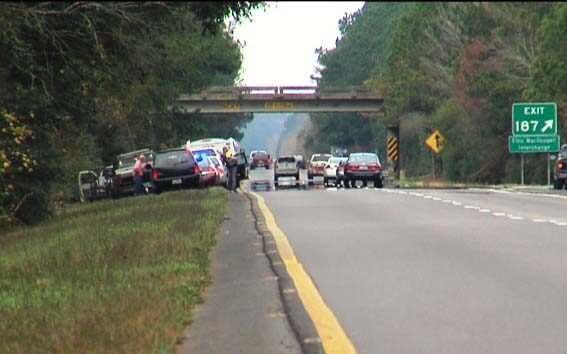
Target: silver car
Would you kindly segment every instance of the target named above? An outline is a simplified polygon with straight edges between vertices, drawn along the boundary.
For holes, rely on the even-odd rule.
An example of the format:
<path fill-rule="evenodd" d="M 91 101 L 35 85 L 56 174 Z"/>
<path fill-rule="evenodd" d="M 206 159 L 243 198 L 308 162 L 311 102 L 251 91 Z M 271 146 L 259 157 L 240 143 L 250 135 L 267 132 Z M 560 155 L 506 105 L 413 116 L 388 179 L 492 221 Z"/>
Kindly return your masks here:
<path fill-rule="evenodd" d="M 299 164 L 294 156 L 282 156 L 277 159 L 274 165 L 274 181 L 277 185 L 279 177 L 295 177 L 297 183 L 300 178 Z"/>

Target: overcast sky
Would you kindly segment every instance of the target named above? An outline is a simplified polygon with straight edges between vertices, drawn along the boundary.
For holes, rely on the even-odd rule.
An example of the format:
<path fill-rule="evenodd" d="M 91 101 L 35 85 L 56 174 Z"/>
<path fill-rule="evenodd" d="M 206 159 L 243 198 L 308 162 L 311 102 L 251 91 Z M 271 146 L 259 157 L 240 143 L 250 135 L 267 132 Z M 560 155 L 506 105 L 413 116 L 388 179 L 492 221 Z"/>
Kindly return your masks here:
<path fill-rule="evenodd" d="M 300 86 L 317 84 L 309 78 L 315 71 L 317 64 L 316 48 L 334 48 L 336 39 L 339 35 L 338 22 L 346 13 L 352 13 L 362 7 L 365 2 L 268 2 L 268 7 L 264 10 L 257 10 L 253 12 L 251 21 L 245 20 L 234 29 L 234 38 L 246 43 L 243 49 L 244 62 L 241 77 L 241 85 L 252 86 Z"/>

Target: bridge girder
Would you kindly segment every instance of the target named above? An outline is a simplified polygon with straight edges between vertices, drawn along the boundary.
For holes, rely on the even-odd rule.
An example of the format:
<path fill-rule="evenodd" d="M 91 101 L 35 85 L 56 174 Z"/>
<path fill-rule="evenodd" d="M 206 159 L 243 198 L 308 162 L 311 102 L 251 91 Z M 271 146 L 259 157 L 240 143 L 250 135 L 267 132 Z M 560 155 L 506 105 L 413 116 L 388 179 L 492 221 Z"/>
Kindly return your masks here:
<path fill-rule="evenodd" d="M 306 112 L 355 112 L 378 113 L 384 114 L 383 98 L 363 87 L 332 87 L 322 88 L 310 86 L 263 86 L 261 87 L 214 87 L 197 94 L 180 96 L 167 110 L 185 113 L 213 113 L 218 114 L 253 113 Z"/>

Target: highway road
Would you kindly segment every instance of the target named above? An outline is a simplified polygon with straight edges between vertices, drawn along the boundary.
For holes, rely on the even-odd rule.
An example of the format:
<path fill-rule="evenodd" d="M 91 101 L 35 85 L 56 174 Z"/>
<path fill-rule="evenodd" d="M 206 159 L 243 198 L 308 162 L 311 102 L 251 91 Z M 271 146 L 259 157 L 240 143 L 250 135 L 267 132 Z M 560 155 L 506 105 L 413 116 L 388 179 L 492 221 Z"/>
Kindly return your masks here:
<path fill-rule="evenodd" d="M 340 190 L 320 186 L 313 188 L 281 188 L 275 191 L 260 192 L 291 245 L 296 255 L 316 285 L 321 296 L 335 315 L 359 353 L 429 353 L 433 354 L 494 353 L 567 353 L 567 194 L 513 192 L 487 189 L 446 190 L 362 189 Z M 251 180 L 260 180 L 270 176 L 270 171 L 251 171 Z"/>

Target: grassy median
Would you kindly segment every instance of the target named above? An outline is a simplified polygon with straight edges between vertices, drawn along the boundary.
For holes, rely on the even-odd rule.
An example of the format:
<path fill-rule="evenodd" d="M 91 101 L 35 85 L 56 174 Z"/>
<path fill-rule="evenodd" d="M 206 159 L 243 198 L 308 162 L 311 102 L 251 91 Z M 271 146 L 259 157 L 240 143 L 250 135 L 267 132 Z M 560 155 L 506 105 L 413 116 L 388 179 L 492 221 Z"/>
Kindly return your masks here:
<path fill-rule="evenodd" d="M 172 353 L 176 339 L 191 320 L 193 306 L 201 301 L 204 289 L 210 282 L 210 254 L 224 216 L 227 194 L 223 188 L 211 188 L 204 190 L 189 190 L 116 200 L 105 200 L 71 207 L 53 220 L 41 226 L 11 231 L 0 236 L 0 353 Z"/>

